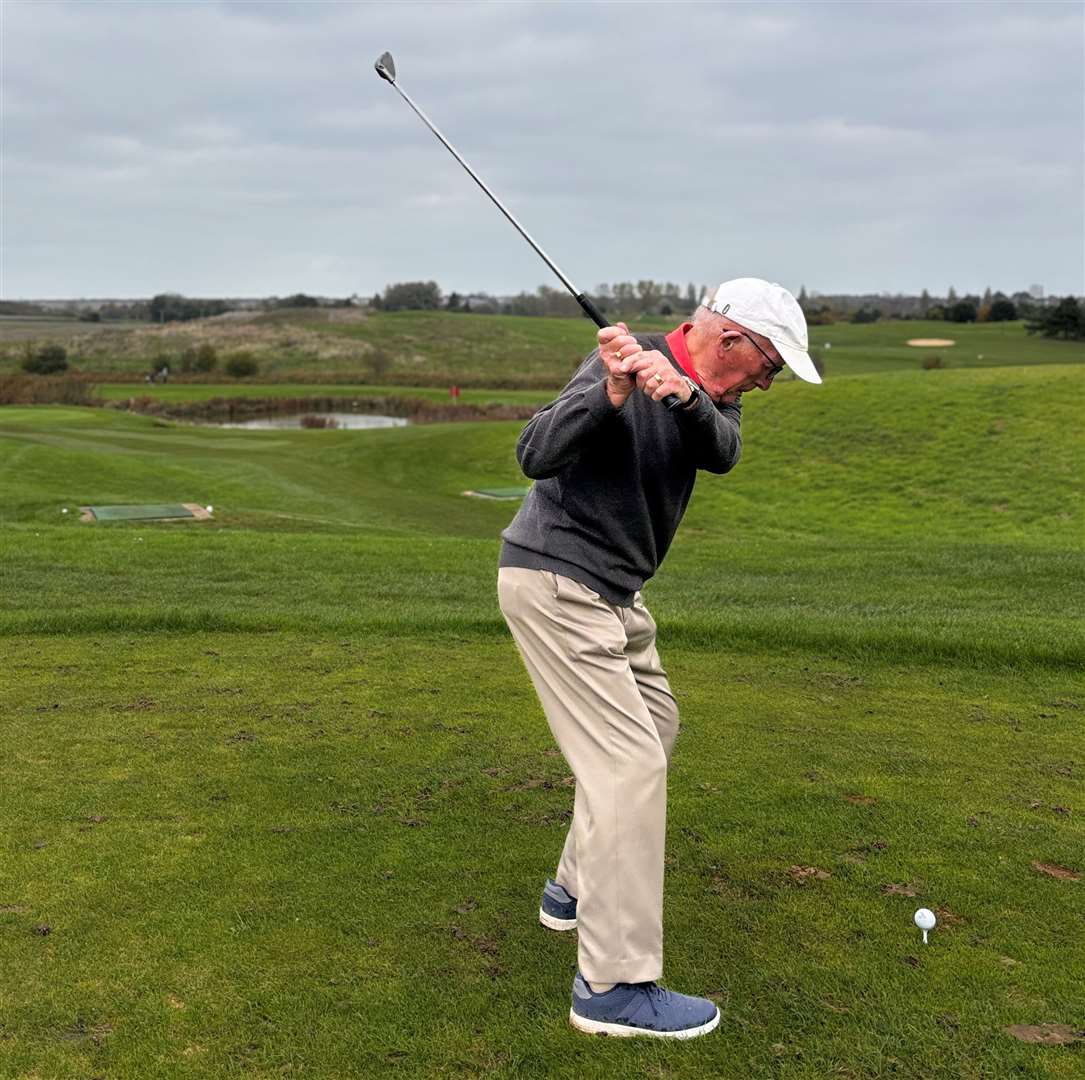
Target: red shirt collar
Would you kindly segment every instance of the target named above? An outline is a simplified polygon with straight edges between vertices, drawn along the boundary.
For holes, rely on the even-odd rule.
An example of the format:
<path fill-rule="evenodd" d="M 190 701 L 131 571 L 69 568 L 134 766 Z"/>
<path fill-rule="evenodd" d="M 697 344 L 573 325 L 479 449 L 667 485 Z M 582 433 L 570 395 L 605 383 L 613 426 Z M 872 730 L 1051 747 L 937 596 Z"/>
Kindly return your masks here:
<path fill-rule="evenodd" d="M 703 386 L 693 367 L 686 343 L 685 336 L 692 327 L 693 323 L 685 322 L 665 336 L 668 347 L 684 372 L 703 390 Z"/>

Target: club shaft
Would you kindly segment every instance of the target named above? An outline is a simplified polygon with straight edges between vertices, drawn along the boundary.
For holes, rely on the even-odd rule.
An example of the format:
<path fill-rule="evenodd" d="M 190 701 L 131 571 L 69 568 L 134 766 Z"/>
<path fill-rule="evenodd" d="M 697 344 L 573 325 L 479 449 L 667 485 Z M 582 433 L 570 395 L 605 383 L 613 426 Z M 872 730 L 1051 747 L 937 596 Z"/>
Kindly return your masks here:
<path fill-rule="evenodd" d="M 391 84 L 415 113 L 461 165 L 464 169 L 561 281 L 572 295 L 586 315 L 601 329 L 610 326 L 609 321 L 586 294 L 582 293 L 551 259 L 514 216 L 488 187 L 424 112 L 398 84 L 395 78 L 394 64 L 389 54 L 384 54 L 377 63 L 376 68 L 380 76 Z M 661 400 L 669 411 L 680 406 L 681 402 L 677 395 L 670 394 Z"/>
<path fill-rule="evenodd" d="M 397 83 L 391 84 L 412 109 L 455 158 L 472 178 L 562 282 L 593 321 L 601 328 L 610 324 L 588 297 L 584 295 L 553 261 L 514 216 L 490 189 L 423 111 Z"/>

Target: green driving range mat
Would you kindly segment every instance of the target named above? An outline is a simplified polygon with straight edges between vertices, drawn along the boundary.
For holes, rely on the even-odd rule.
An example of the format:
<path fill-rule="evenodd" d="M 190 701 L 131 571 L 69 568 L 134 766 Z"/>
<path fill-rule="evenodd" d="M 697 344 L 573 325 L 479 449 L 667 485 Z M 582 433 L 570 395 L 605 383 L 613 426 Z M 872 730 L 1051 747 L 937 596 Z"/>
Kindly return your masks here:
<path fill-rule="evenodd" d="M 465 495 L 497 499 L 517 499 L 522 498 L 530 491 L 530 486 L 518 486 L 514 487 L 502 487 L 473 489 L 464 492 Z"/>
<path fill-rule="evenodd" d="M 140 519 L 192 518 L 201 516 L 195 510 L 195 504 L 144 504 L 142 505 L 112 505 L 79 507 L 83 512 L 82 520 L 106 521 Z M 206 511 L 202 516 L 207 517 Z"/>

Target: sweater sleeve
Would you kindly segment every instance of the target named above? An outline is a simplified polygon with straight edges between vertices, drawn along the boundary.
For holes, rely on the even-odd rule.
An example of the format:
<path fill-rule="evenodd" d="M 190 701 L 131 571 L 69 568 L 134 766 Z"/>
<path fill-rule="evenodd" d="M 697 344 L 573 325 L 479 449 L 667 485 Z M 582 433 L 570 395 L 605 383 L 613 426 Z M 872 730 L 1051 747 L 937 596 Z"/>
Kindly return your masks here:
<path fill-rule="evenodd" d="M 741 454 L 741 407 L 739 403 L 727 403 L 717 406 L 702 392 L 697 405 L 688 410 L 676 409 L 685 437 L 691 447 L 696 467 L 714 473 L 721 474 L 730 471 L 739 461 Z"/>
<path fill-rule="evenodd" d="M 533 479 L 543 479 L 557 474 L 574 460 L 583 441 L 617 412 L 606 393 L 606 377 L 600 374 L 599 353 L 597 348 L 582 363 L 576 374 L 557 398 L 534 415 L 523 430 L 517 444 L 517 459 L 525 475 Z"/>

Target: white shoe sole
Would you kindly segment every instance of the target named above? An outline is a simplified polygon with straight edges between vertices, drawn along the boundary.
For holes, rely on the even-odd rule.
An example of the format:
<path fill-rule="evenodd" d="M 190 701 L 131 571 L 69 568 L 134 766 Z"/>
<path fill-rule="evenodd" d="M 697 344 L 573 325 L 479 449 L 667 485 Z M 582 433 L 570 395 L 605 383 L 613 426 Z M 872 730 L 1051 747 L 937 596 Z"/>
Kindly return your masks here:
<path fill-rule="evenodd" d="M 644 1028 L 633 1027 L 629 1025 L 592 1020 L 581 1016 L 570 1010 L 570 1021 L 575 1028 L 586 1033 L 621 1037 L 644 1036 L 675 1039 L 690 1039 L 709 1033 L 719 1025 L 720 1013 L 718 1007 L 711 1021 L 697 1027 L 673 1031 L 661 1031 Z"/>
<path fill-rule="evenodd" d="M 570 919 L 560 919 L 550 915 L 540 908 L 539 913 L 539 920 L 542 925 L 551 929 L 559 931 L 565 931 L 576 928 L 577 922 L 576 918 Z"/>

